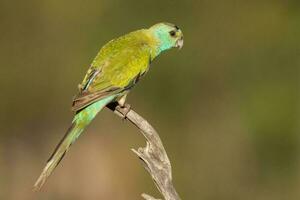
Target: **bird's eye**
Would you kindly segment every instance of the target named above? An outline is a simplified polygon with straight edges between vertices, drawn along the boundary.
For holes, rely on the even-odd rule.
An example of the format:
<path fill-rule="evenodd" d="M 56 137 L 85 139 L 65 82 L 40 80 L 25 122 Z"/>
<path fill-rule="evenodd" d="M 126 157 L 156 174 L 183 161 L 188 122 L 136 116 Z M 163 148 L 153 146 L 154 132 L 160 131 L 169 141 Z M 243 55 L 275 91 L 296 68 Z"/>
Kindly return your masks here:
<path fill-rule="evenodd" d="M 174 31 L 170 31 L 169 33 L 173 38 L 176 34 L 176 32 Z"/>

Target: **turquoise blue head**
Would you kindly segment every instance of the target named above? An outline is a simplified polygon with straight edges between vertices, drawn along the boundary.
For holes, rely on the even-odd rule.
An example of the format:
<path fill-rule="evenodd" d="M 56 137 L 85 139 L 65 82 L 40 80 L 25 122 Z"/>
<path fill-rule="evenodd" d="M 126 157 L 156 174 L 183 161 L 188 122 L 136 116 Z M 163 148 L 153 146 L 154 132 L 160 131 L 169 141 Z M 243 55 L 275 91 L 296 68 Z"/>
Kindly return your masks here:
<path fill-rule="evenodd" d="M 168 49 L 177 47 L 178 49 L 182 48 L 183 44 L 183 35 L 182 31 L 175 25 L 170 23 L 163 22 L 165 23 L 160 23 L 156 24 L 149 28 L 149 30 L 153 33 L 154 37 L 158 40 L 158 48 L 159 52 L 161 52 Z"/>

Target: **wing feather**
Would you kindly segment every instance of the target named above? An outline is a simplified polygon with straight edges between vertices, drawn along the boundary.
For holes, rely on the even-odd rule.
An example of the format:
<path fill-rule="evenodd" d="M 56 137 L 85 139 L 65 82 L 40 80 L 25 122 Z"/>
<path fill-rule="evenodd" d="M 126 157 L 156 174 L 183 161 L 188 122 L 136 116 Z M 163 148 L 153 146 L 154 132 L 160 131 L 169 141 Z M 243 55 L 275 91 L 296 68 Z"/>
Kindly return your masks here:
<path fill-rule="evenodd" d="M 73 101 L 71 110 L 75 112 L 76 112 L 99 100 L 103 99 L 114 94 L 121 93 L 123 89 L 121 88 L 116 87 L 112 87 L 104 91 L 99 91 L 92 93 L 81 93 L 79 96 L 75 97 Z"/>
<path fill-rule="evenodd" d="M 72 110 L 76 112 L 91 104 L 108 96 L 118 94 L 122 95 L 123 92 L 130 89 L 134 86 L 141 76 L 145 74 L 148 70 L 150 58 L 150 50 L 146 43 L 135 36 L 130 38 L 128 38 L 130 35 L 109 43 L 101 49 L 99 53 L 93 62 L 84 79 L 80 87 L 79 94 L 73 99 Z"/>

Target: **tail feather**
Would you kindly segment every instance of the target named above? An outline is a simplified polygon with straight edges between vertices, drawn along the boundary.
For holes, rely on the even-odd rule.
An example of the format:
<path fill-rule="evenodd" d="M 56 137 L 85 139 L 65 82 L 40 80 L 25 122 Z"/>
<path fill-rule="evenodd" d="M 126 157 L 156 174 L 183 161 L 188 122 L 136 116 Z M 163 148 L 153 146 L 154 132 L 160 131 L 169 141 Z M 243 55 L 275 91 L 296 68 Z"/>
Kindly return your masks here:
<path fill-rule="evenodd" d="M 53 171 L 63 158 L 66 153 L 69 149 L 72 144 L 80 134 L 83 130 L 83 129 L 78 127 L 74 121 L 72 124 L 65 135 L 59 143 L 55 149 L 53 153 L 48 160 L 46 165 L 38 179 L 34 185 L 34 190 L 40 190 L 40 189 L 44 184 Z"/>
<path fill-rule="evenodd" d="M 38 179 L 34 185 L 34 190 L 37 191 L 41 189 L 41 188 L 45 183 L 47 179 L 51 174 L 63 158 L 66 153 L 69 149 L 70 147 L 80 135 L 83 131 L 86 126 L 88 125 L 101 109 L 114 99 L 115 96 L 110 96 L 89 106 L 85 108 L 75 115 L 74 119 L 72 124 L 64 136 L 55 149 L 53 153 L 48 160 L 47 163 Z"/>

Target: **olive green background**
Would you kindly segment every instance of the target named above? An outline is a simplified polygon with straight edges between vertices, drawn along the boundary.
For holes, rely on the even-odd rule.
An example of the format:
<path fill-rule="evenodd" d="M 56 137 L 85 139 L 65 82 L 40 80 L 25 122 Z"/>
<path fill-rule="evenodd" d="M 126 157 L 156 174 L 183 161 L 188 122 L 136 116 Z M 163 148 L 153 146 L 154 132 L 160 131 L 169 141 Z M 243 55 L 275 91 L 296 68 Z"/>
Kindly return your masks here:
<path fill-rule="evenodd" d="M 230 0 L 225 1 L 200 0 L 196 1 L 154 0 L 150 1 L 94 0 L 86 1 L 56 0 L 38 0 L 20 1 L 0 0 L 0 195 L 0 199 L 11 200 L 51 200 L 141 199 L 140 194 L 144 192 L 160 197 L 150 177 L 130 149 L 145 145 L 144 139 L 136 129 L 127 122 L 123 121 L 106 109 L 102 111 L 72 148 L 40 193 L 32 193 L 32 186 L 44 166 L 47 159 L 71 122 L 72 116 L 70 109 L 72 99 L 89 65 L 101 46 L 111 39 L 137 29 L 145 28 L 162 21 L 174 23 L 182 29 L 186 43 L 181 51 L 174 49 L 163 54 L 153 63 L 148 74 L 131 92 L 128 101 L 136 111 L 146 118 L 159 132 L 172 163 L 174 183 L 182 199 L 229 200 L 296 200 L 300 198 L 300 154 L 299 150 L 300 112 L 300 3 L 296 0 L 260 0 L 244 1 Z"/>

